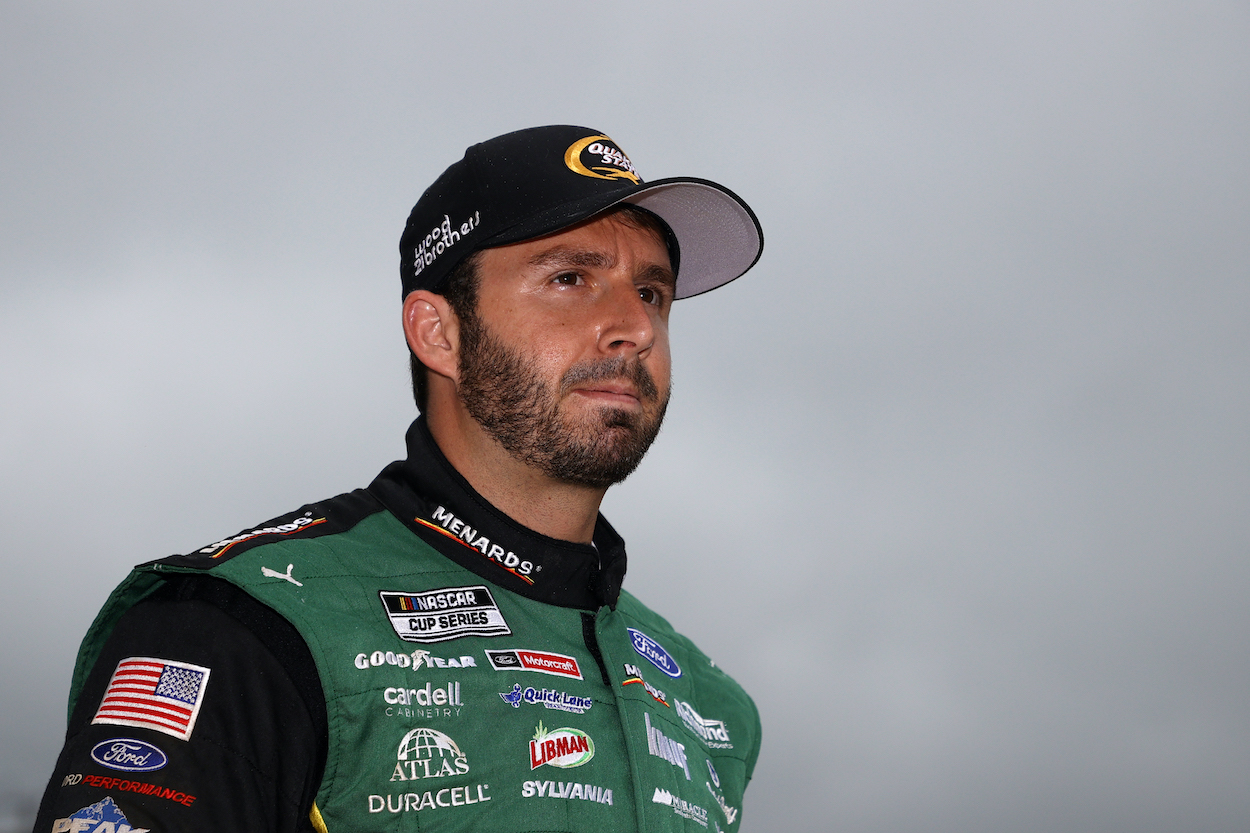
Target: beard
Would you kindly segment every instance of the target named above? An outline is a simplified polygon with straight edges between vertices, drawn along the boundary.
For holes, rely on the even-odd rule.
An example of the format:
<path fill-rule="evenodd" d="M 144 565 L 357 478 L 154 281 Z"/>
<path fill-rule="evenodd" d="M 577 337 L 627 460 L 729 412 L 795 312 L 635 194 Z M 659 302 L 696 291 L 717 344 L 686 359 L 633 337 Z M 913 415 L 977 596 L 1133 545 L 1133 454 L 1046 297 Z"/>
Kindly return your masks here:
<path fill-rule="evenodd" d="M 460 397 L 471 416 L 510 454 L 556 480 L 604 489 L 623 480 L 635 470 L 659 433 L 671 391 L 660 392 L 651 374 L 640 360 L 621 357 L 573 365 L 560 380 L 558 390 L 553 390 L 534 365 L 495 337 L 475 315 L 462 318 L 460 332 Z M 561 409 L 565 395 L 576 386 L 590 382 L 625 379 L 633 383 L 643 407 L 639 410 L 601 406 L 596 413 L 579 419 Z"/>

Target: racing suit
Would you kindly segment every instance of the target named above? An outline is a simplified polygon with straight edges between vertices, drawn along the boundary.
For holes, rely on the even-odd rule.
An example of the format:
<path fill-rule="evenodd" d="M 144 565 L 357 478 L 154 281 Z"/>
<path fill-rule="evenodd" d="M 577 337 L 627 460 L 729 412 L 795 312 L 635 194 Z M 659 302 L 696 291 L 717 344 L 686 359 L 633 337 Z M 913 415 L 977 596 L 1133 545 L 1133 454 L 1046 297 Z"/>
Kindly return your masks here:
<path fill-rule="evenodd" d="M 408 459 L 388 465 L 369 487 L 314 504 L 193 552 L 139 566 L 109 598 L 83 642 L 72 681 L 67 738 L 36 819 L 35 833 L 175 830 L 355 831 L 364 829 L 511 831 L 735 831 L 760 744 L 759 714 L 745 692 L 668 623 L 621 589 L 626 560 L 623 541 L 600 515 L 591 546 L 545 538 L 517 524 L 479 496 L 440 453 L 422 418 L 408 431 Z"/>

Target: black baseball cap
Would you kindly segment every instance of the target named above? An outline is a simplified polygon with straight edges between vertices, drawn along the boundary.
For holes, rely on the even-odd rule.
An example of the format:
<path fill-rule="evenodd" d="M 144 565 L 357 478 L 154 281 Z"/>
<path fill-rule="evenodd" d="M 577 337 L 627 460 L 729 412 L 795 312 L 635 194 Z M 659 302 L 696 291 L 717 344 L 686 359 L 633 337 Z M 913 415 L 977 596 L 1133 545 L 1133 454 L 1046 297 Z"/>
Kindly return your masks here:
<path fill-rule="evenodd" d="M 676 298 L 685 298 L 714 289 L 744 274 L 759 260 L 763 244 L 762 228 L 752 209 L 732 191 L 716 183 L 696 178 L 667 178 L 645 184 L 626 155 L 608 136 L 586 127 L 559 125 L 521 129 L 472 146 L 426 190 L 413 208 L 400 241 L 403 296 L 419 288 L 439 292 L 453 268 L 474 251 L 537 238 L 572 226 L 618 204 L 633 204 L 657 216 L 669 228 L 668 243 L 677 277 Z"/>

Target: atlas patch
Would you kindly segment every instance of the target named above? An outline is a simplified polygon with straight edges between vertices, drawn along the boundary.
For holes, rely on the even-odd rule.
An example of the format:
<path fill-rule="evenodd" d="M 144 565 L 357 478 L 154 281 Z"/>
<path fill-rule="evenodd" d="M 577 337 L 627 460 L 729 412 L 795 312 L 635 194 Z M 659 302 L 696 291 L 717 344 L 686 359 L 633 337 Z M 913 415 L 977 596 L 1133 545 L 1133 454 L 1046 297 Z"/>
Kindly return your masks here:
<path fill-rule="evenodd" d="M 681 677 L 682 671 L 675 659 L 656 641 L 644 633 L 634 628 L 627 628 L 631 642 L 636 652 L 645 658 L 668 676 L 675 679 Z"/>
<path fill-rule="evenodd" d="M 114 738 L 97 744 L 91 749 L 90 756 L 98 764 L 116 770 L 128 772 L 149 772 L 161 769 L 169 762 L 166 754 L 156 746 L 141 740 L 130 738 Z"/>
<path fill-rule="evenodd" d="M 407 642 L 434 643 L 470 636 L 492 636 L 510 635 L 511 631 L 487 587 L 482 586 L 444 588 L 416 593 L 407 593 L 395 591 L 380 591 L 379 595 L 386 613 L 397 635 Z"/>
<path fill-rule="evenodd" d="M 133 657 L 120 660 L 91 724 L 114 724 L 155 730 L 185 741 L 190 738 L 202 703 L 210 672 L 209 668 L 182 662 L 146 657 Z"/>
<path fill-rule="evenodd" d="M 150 829 L 132 827 L 124 814 L 111 797 L 107 797 L 101 801 L 81 809 L 67 817 L 55 820 L 52 829 L 52 833 L 149 833 Z"/>
<path fill-rule="evenodd" d="M 578 767 L 592 759 L 594 755 L 594 744 L 589 735 L 578 729 L 566 727 L 548 731 L 540 721 L 529 745 L 531 771 L 545 765 L 564 769 Z"/>
<path fill-rule="evenodd" d="M 520 649 L 512 650 L 487 650 L 483 651 L 496 671 L 531 671 L 583 680 L 576 658 L 570 656 L 549 652 Z"/>

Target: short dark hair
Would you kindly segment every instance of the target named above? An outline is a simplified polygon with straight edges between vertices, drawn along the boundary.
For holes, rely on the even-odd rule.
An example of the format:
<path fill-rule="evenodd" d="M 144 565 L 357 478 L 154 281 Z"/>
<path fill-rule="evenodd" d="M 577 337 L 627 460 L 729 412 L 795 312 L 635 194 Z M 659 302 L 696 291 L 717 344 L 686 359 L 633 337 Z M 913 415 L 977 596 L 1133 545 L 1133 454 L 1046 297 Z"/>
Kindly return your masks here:
<path fill-rule="evenodd" d="M 439 294 L 446 298 L 452 310 L 461 322 L 476 318 L 478 293 L 480 282 L 480 260 L 481 250 L 472 253 L 453 268 Z M 597 215 L 593 219 L 616 215 L 629 228 L 651 230 L 666 245 L 672 266 L 676 267 L 677 257 L 674 238 L 670 229 L 657 215 L 645 209 L 629 204 L 618 204 Z M 419 410 L 425 412 L 428 402 L 428 369 L 410 349 L 410 372 L 414 399 Z"/>

